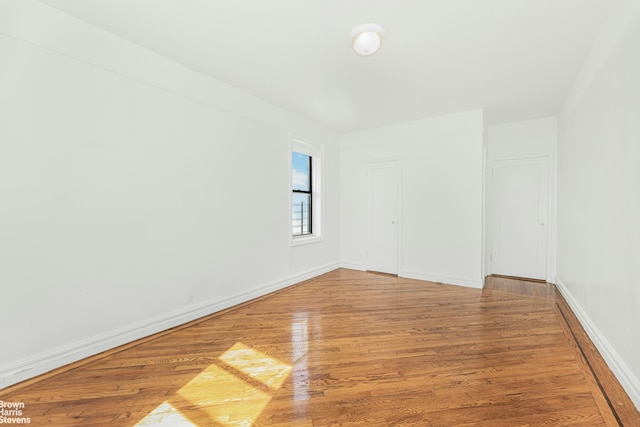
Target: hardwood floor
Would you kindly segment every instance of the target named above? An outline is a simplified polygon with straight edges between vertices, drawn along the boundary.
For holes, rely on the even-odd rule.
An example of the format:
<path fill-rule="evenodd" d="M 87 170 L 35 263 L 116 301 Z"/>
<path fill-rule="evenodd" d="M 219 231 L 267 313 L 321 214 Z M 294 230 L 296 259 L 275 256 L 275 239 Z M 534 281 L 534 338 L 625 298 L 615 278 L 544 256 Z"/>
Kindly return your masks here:
<path fill-rule="evenodd" d="M 0 391 L 0 401 L 25 403 L 21 413 L 35 426 L 159 425 L 178 426 L 491 426 L 640 426 L 640 415 L 588 340 L 574 316 L 552 285 L 495 277 L 489 279 L 484 291 L 341 269 L 280 292 L 159 335 L 95 357 L 61 372 Z"/>

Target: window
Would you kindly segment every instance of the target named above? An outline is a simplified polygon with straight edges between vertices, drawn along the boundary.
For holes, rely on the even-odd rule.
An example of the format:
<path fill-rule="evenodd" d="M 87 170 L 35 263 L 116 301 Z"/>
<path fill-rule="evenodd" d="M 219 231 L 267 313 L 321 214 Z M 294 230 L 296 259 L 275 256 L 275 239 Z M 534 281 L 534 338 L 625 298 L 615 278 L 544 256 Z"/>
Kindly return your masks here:
<path fill-rule="evenodd" d="M 314 242 L 320 240 L 322 224 L 321 217 L 321 208 L 322 204 L 321 195 L 321 150 L 310 144 L 297 140 L 292 140 L 291 151 L 291 218 L 291 244 L 295 245 Z"/>
<path fill-rule="evenodd" d="M 292 236 L 310 235 L 313 231 L 313 196 L 312 173 L 313 169 L 312 164 L 312 156 L 293 151 L 292 156 Z"/>

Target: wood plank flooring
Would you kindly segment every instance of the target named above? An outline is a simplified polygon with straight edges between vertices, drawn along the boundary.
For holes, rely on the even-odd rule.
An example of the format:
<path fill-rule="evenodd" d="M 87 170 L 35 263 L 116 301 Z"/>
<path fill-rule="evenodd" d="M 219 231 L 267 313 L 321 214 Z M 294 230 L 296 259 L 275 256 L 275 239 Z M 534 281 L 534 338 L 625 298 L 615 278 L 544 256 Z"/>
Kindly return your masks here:
<path fill-rule="evenodd" d="M 307 282 L 120 349 L 116 349 L 39 379 L 0 391 L 0 401 L 25 403 L 21 413 L 35 426 L 245 426 L 559 426 L 640 426 L 640 415 L 595 350 L 571 312 L 552 285 L 493 277 L 483 291 L 389 276 L 340 269 Z"/>

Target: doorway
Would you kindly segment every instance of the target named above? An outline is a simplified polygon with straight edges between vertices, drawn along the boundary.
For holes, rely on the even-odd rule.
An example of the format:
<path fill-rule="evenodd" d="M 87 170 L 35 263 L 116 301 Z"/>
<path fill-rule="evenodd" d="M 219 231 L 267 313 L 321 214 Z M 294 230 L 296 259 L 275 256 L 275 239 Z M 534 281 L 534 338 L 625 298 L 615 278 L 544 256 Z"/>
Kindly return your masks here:
<path fill-rule="evenodd" d="M 491 210 L 492 217 L 491 226 L 491 249 L 490 258 L 492 274 L 546 280 L 548 264 L 547 259 L 549 235 L 549 158 L 545 156 L 528 158 L 493 160 L 491 167 L 491 195 L 492 199 Z"/>
<path fill-rule="evenodd" d="M 367 232 L 368 242 L 367 247 L 366 266 L 367 270 L 391 274 L 398 274 L 399 213 L 400 196 L 399 187 L 399 160 L 390 160 L 389 161 L 371 162 L 367 164 L 367 181 L 368 211 Z"/>

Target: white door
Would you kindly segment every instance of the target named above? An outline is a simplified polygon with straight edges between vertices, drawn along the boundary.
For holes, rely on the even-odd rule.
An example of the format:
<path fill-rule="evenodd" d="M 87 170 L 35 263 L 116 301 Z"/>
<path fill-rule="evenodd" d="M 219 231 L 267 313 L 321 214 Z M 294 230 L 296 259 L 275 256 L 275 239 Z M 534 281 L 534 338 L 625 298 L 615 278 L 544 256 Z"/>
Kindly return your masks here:
<path fill-rule="evenodd" d="M 492 164 L 492 231 L 491 272 L 495 274 L 546 280 L 547 266 L 547 256 L 549 197 L 548 157 L 534 157 L 525 159 L 507 160 L 495 160 Z"/>
<path fill-rule="evenodd" d="M 368 200 L 368 209 L 369 213 L 368 226 L 367 270 L 394 274 L 398 274 L 398 229 L 399 197 L 398 161 L 371 162 L 367 166 Z"/>

